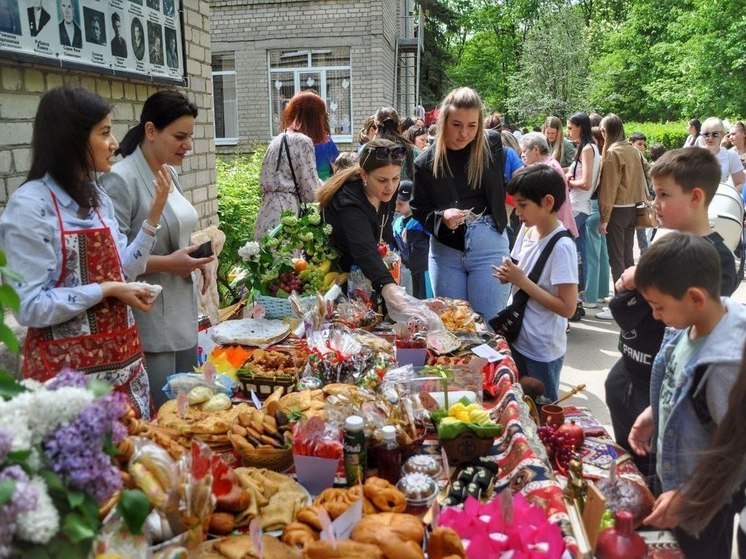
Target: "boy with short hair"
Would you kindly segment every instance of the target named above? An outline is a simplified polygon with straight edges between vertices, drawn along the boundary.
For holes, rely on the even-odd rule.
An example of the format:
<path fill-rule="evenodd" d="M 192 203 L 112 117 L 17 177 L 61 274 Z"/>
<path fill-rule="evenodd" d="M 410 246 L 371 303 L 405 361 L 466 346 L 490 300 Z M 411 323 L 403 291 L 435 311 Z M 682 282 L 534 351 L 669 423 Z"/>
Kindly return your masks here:
<path fill-rule="evenodd" d="M 642 153 L 644 153 L 646 149 L 646 143 L 647 139 L 645 135 L 641 132 L 633 132 L 629 138 L 629 142 L 637 149 Z"/>
<path fill-rule="evenodd" d="M 536 378 L 544 383 L 546 397 L 552 401 L 558 398 L 559 379 L 567 343 L 566 331 L 567 321 L 575 312 L 578 292 L 578 272 L 576 247 L 571 235 L 557 218 L 557 211 L 565 201 L 566 186 L 563 178 L 546 164 L 534 164 L 517 171 L 506 189 L 515 199 L 517 215 L 523 223 L 511 253 L 517 264 L 507 257 L 500 266 L 493 266 L 494 274 L 500 281 L 513 283 L 513 296 L 519 288 L 529 296 L 520 333 L 511 346 L 512 354 L 520 374 Z M 536 284 L 528 276 L 543 249 L 555 235 L 561 235 L 548 258 Z"/>
<path fill-rule="evenodd" d="M 412 281 L 412 295 L 419 299 L 431 298 L 433 294 L 428 271 L 428 263 L 430 235 L 413 215 L 410 206 L 413 188 L 413 181 L 401 179 L 396 200 L 396 209 L 397 215 L 392 223 L 393 234 L 402 262 L 411 273 Z"/>
<path fill-rule="evenodd" d="M 605 400 L 609 409 L 616 442 L 629 451 L 628 437 L 630 429 L 640 412 L 650 404 L 650 378 L 653 361 L 663 338 L 664 324 L 653 317 L 650 309 L 634 286 L 635 266 L 625 270 L 615 286 L 617 293 L 608 306 L 621 329 L 619 348 L 622 355 L 610 371 L 605 382 Z M 736 288 L 735 260 L 719 234 L 710 230 L 708 208 L 718 188 L 720 177 L 719 164 L 712 154 L 701 148 L 682 148 L 666 152 L 651 168 L 650 174 L 656 195 L 654 206 L 657 217 L 662 227 L 702 236 L 714 246 L 720 256 L 721 264 L 721 295 L 730 296 Z M 638 469 L 647 477 L 654 476 L 654 458 L 633 456 Z"/>
<path fill-rule="evenodd" d="M 637 454 L 646 455 L 654 443 L 658 453 L 657 472 L 663 491 L 644 524 L 673 529 L 685 557 L 730 558 L 735 505 L 729 502 L 696 538 L 677 528 L 681 489 L 687 482 L 727 410 L 729 394 L 738 373 L 746 321 L 746 307 L 727 298 L 720 299 L 720 258 L 712 243 L 696 235 L 673 232 L 653 244 L 640 261 L 635 272 L 635 284 L 653 310 L 653 316 L 668 325 L 661 349 L 654 360 L 651 382 L 651 405 L 640 414 L 631 429 L 628 442 Z"/>

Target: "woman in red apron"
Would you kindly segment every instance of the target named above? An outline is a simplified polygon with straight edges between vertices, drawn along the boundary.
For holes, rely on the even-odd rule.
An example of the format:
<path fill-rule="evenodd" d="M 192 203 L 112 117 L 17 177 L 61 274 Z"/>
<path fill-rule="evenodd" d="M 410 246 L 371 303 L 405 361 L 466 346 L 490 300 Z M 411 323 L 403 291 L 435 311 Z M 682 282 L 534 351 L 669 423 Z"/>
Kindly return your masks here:
<path fill-rule="evenodd" d="M 29 327 L 24 350 L 23 377 L 46 381 L 65 369 L 74 369 L 107 381 L 125 394 L 139 415 L 148 419 L 150 414 L 149 386 L 138 335 L 130 307 L 147 310 L 153 305 L 147 290 L 125 283 L 144 271 L 168 193 L 170 181 L 167 174 L 158 173 L 155 183 L 156 193 L 141 232 L 131 243 L 119 232 L 111 200 L 96 182 L 96 173 L 108 172 L 117 143 L 111 132 L 110 106 L 100 97 L 81 88 L 60 87 L 49 91 L 41 100 L 34 123 L 32 146 L 32 166 L 26 181 L 10 198 L 0 220 L 0 245 L 6 254 L 9 266 L 24 278 L 13 286 L 21 299 L 18 322 Z"/>

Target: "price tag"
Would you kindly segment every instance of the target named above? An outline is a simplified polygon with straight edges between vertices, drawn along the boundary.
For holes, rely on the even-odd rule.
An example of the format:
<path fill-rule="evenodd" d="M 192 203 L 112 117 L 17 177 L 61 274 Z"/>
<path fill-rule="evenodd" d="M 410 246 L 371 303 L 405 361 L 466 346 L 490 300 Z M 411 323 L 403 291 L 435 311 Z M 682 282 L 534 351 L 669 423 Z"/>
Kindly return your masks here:
<path fill-rule="evenodd" d="M 450 470 L 448 458 L 445 450 L 442 446 L 441 449 L 441 454 L 443 469 L 444 473 L 449 477 L 450 477 Z"/>
<path fill-rule="evenodd" d="M 189 407 L 187 392 L 184 390 L 179 390 L 176 397 L 177 405 L 177 410 L 179 414 L 182 419 L 187 415 Z"/>
<path fill-rule="evenodd" d="M 431 525 L 433 530 L 437 529 L 439 523 L 440 505 L 436 497 L 431 508 Z"/>
<path fill-rule="evenodd" d="M 263 548 L 263 536 L 262 532 L 261 523 L 256 518 L 251 521 L 249 528 L 250 536 L 254 545 L 257 555 L 259 559 L 264 559 Z"/>
<path fill-rule="evenodd" d="M 262 404 L 261 402 L 254 391 L 252 390 L 250 394 L 251 394 L 251 398 L 254 405 L 257 409 L 261 409 L 262 408 Z"/>
<path fill-rule="evenodd" d="M 206 382 L 210 384 L 215 384 L 216 377 L 217 371 L 213 363 L 209 362 L 206 362 L 203 367 L 203 374 Z"/>
<path fill-rule="evenodd" d="M 320 534 L 320 539 L 326 541 L 330 541 L 335 550 L 337 546 L 337 539 L 331 519 L 325 509 L 321 508 L 318 511 L 318 515 L 322 530 Z"/>
<path fill-rule="evenodd" d="M 478 356 L 487 359 L 488 362 L 492 363 L 498 361 L 503 358 L 503 354 L 502 354 L 487 344 L 482 344 L 473 348 L 472 347 L 472 352 Z"/>
<path fill-rule="evenodd" d="M 362 517 L 363 499 L 358 499 L 342 514 L 333 521 L 331 527 L 336 539 L 338 540 L 349 539 L 352 530 Z"/>

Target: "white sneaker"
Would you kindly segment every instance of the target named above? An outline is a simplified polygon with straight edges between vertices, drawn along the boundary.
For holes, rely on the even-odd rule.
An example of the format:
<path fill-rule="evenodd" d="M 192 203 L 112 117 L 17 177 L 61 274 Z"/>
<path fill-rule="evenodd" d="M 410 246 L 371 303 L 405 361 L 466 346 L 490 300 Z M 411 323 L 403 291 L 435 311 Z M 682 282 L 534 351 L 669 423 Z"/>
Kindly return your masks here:
<path fill-rule="evenodd" d="M 600 304 L 605 304 L 611 301 L 611 297 L 604 297 L 606 298 L 602 298 L 598 299 L 597 303 Z"/>
<path fill-rule="evenodd" d="M 598 307 L 598 303 L 583 302 L 584 309 L 585 308 L 592 309 Z"/>
<path fill-rule="evenodd" d="M 611 312 L 609 308 L 604 308 L 603 310 L 595 314 L 595 318 L 603 320 L 614 320 L 614 319 Z"/>

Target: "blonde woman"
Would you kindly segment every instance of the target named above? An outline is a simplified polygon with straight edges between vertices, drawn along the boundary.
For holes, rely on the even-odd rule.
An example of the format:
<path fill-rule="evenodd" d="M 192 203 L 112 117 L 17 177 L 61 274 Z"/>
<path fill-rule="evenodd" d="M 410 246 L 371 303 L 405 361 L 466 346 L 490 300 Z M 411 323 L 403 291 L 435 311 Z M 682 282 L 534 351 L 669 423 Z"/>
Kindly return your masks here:
<path fill-rule="evenodd" d="M 504 308 L 509 294 L 509 285 L 493 281 L 490 265 L 499 264 L 509 255 L 503 169 L 503 148 L 500 134 L 494 130 L 485 131 L 482 101 L 474 90 L 465 87 L 451 91 L 442 102 L 434 146 L 418 157 L 415 163 L 414 195 L 410 203 L 414 216 L 432 235 L 430 243 L 429 267 L 435 295 L 469 301 L 474 310 L 489 319 Z"/>
<path fill-rule="evenodd" d="M 727 182 L 731 184 L 741 193 L 744 181 L 744 167 L 739 158 L 738 154 L 721 146 L 721 141 L 725 134 L 725 128 L 721 119 L 714 117 L 710 117 L 702 123 L 701 135 L 705 140 L 705 148 L 713 154 L 717 159 L 721 168 L 721 182 Z"/>
<path fill-rule="evenodd" d="M 561 166 L 566 173 L 576 156 L 576 149 L 572 141 L 566 138 L 563 133 L 562 121 L 556 116 L 548 116 L 542 126 L 541 130 L 545 137 L 549 145 L 553 157 Z"/>

